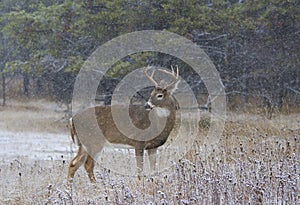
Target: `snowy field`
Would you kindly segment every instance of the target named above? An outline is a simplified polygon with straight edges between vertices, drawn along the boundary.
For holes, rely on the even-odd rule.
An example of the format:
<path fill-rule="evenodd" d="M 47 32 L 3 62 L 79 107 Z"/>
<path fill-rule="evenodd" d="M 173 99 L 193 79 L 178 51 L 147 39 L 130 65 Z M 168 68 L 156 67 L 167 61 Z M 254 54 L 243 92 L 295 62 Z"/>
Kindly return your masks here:
<path fill-rule="evenodd" d="M 74 180 L 74 184 L 68 185 L 66 179 L 69 161 L 75 154 L 77 147 L 72 144 L 67 127 L 67 121 L 63 119 L 65 113 L 54 104 L 47 102 L 16 103 L 9 107 L 0 109 L 0 204 L 300 204 L 300 166 L 299 162 L 300 148 L 300 115 L 296 114 L 286 116 L 280 115 L 271 120 L 267 120 L 262 116 L 235 114 L 230 112 L 221 139 L 221 146 L 219 151 L 203 158 L 201 154 L 202 150 L 201 140 L 196 141 L 188 154 L 181 160 L 174 162 L 174 166 L 161 174 L 139 180 L 133 177 L 119 175 L 96 164 L 95 170 L 97 181 L 96 185 L 91 185 L 83 168 L 79 169 Z M 207 132 L 207 121 L 201 121 L 199 139 Z"/>
<path fill-rule="evenodd" d="M 4 131 L 0 131 L 0 154 L 2 161 L 7 162 L 20 157 L 26 158 L 29 160 L 56 160 L 61 159 L 61 156 L 70 153 L 71 151 L 70 139 L 68 135 L 60 134 L 44 133 L 32 132 L 18 132 Z"/>

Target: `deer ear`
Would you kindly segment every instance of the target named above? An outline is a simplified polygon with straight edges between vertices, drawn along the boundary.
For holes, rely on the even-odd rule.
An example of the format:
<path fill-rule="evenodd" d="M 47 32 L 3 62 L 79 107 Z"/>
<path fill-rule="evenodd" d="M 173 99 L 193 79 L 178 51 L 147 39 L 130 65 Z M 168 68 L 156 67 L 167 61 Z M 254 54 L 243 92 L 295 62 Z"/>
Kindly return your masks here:
<path fill-rule="evenodd" d="M 175 84 L 169 87 L 168 90 L 169 91 L 172 96 L 177 89 L 178 89 L 178 85 L 180 81 L 179 79 Z"/>

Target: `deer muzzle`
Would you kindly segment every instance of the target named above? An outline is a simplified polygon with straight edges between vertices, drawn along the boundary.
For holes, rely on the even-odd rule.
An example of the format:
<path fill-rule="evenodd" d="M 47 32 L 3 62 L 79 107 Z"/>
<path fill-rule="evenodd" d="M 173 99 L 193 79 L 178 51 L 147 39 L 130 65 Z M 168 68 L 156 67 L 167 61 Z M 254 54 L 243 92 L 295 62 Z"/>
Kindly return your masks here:
<path fill-rule="evenodd" d="M 150 110 L 154 108 L 154 106 L 149 100 L 144 106 L 144 107 L 146 110 Z"/>

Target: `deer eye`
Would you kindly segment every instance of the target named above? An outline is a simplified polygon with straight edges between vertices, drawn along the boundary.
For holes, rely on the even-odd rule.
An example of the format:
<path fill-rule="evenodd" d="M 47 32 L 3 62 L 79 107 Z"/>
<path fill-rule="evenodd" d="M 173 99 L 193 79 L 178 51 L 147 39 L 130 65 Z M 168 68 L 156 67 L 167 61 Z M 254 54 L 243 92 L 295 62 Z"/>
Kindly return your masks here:
<path fill-rule="evenodd" d="M 162 100 L 164 96 L 163 94 L 157 94 L 156 96 L 157 100 Z"/>

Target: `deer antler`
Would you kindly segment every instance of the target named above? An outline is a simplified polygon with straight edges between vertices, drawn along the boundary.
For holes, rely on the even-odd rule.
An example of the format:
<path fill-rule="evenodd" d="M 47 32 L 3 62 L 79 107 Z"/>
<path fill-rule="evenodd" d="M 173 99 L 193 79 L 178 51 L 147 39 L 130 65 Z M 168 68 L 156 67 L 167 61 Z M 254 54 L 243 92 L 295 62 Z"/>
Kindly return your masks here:
<path fill-rule="evenodd" d="M 154 76 L 155 71 L 154 69 L 150 77 L 148 73 L 149 67 L 147 67 L 144 71 L 145 76 L 153 83 L 155 87 L 159 87 L 158 83 L 154 80 L 153 76 Z"/>
<path fill-rule="evenodd" d="M 176 74 L 175 74 L 173 66 L 171 64 L 171 68 L 172 72 L 171 72 L 167 70 L 162 69 L 158 69 L 159 71 L 171 76 L 173 79 L 173 81 L 169 84 L 164 87 L 164 89 L 166 89 L 171 86 L 175 84 L 175 82 L 176 84 L 179 78 L 179 69 L 177 65 L 176 68 Z"/>
<path fill-rule="evenodd" d="M 169 87 L 173 85 L 178 81 L 179 77 L 179 69 L 177 65 L 176 68 L 176 75 L 173 67 L 172 65 L 171 68 L 172 72 L 171 72 L 167 70 L 162 69 L 158 69 L 158 71 L 162 72 L 172 77 L 173 78 L 172 82 L 164 87 L 163 89 L 167 89 Z M 144 72 L 145 76 L 153 83 L 155 87 L 160 87 L 158 83 L 154 80 L 153 76 L 154 76 L 155 71 L 154 69 L 152 73 L 150 77 L 148 73 L 149 67 L 147 67 Z"/>

